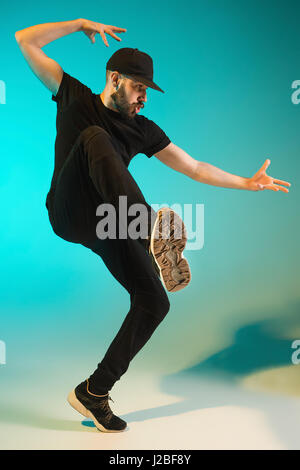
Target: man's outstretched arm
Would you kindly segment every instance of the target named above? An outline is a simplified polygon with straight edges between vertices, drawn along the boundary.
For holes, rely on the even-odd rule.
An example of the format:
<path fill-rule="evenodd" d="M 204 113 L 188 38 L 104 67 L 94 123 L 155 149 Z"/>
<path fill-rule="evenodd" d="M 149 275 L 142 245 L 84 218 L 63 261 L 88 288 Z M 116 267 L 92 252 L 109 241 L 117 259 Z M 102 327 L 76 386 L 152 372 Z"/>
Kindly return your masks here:
<path fill-rule="evenodd" d="M 163 163 L 175 170 L 184 174 L 197 181 L 205 184 L 227 188 L 251 190 L 256 191 L 267 189 L 275 191 L 279 190 L 288 193 L 288 189 L 279 185 L 292 186 L 289 182 L 276 179 L 266 174 L 266 170 L 270 164 L 270 160 L 268 158 L 259 170 L 251 177 L 243 177 L 226 172 L 219 168 L 208 163 L 196 160 L 172 142 L 162 150 L 154 155 Z"/>

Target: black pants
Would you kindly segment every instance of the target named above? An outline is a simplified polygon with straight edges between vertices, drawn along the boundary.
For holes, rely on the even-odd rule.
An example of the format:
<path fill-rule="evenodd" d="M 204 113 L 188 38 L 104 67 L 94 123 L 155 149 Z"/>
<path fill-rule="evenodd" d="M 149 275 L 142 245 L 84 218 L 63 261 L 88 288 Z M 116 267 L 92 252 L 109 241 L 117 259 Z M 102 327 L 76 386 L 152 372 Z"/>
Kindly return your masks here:
<path fill-rule="evenodd" d="M 144 204 L 147 208 L 149 216 L 148 223 L 148 234 L 157 215 L 145 200 L 138 186 L 118 153 L 114 143 L 107 132 L 99 126 L 92 126 L 85 129 L 79 136 L 57 178 L 54 193 L 48 206 L 50 222 L 55 233 L 66 240 L 84 245 L 100 256 L 111 273 L 128 292 L 130 296 L 130 308 L 120 329 L 94 373 L 89 378 L 92 391 L 99 394 L 107 393 L 127 370 L 130 362 L 148 340 L 169 311 L 170 305 L 166 292 L 152 264 L 151 258 L 145 248 L 144 241 L 140 239 L 135 240 L 131 238 L 99 239 L 96 233 L 96 226 L 100 219 L 96 214 L 96 209 L 102 202 L 113 204 L 118 216 L 119 196 L 127 195 L 127 206 L 136 203 Z M 128 216 L 128 225 L 132 219 Z"/>

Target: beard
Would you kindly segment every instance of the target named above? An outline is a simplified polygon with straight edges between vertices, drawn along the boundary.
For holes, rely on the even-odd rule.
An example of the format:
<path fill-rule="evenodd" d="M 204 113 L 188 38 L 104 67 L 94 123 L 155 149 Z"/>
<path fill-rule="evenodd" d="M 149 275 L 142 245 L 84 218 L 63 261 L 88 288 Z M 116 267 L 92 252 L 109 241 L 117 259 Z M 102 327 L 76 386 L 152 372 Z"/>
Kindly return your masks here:
<path fill-rule="evenodd" d="M 111 98 L 113 102 L 115 107 L 119 112 L 123 118 L 131 120 L 134 119 L 134 118 L 136 114 L 135 109 L 135 105 L 129 103 L 126 95 L 125 88 L 124 84 L 122 83 L 119 88 L 118 90 L 111 94 Z"/>

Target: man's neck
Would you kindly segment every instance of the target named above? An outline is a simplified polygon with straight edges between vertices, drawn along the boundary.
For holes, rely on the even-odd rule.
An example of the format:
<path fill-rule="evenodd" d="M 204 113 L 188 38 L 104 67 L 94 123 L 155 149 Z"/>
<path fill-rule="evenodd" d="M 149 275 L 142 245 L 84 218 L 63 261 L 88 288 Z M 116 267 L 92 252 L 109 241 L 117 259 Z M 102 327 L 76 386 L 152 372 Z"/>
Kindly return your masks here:
<path fill-rule="evenodd" d="M 112 101 L 108 95 L 103 91 L 100 95 L 100 98 L 105 107 L 106 107 L 118 113 L 119 111 L 114 108 L 113 105 Z"/>

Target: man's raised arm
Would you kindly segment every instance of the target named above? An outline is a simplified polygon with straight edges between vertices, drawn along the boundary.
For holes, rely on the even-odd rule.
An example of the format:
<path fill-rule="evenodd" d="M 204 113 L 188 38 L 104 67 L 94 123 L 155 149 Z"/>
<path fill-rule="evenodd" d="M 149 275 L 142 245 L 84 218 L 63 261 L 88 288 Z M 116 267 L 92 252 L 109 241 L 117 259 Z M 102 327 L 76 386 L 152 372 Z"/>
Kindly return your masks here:
<path fill-rule="evenodd" d="M 47 44 L 61 37 L 65 36 L 74 32 L 80 31 L 82 22 L 82 19 L 76 19 L 76 20 L 38 24 L 16 32 L 15 36 L 18 43 L 26 43 L 41 48 Z"/>

